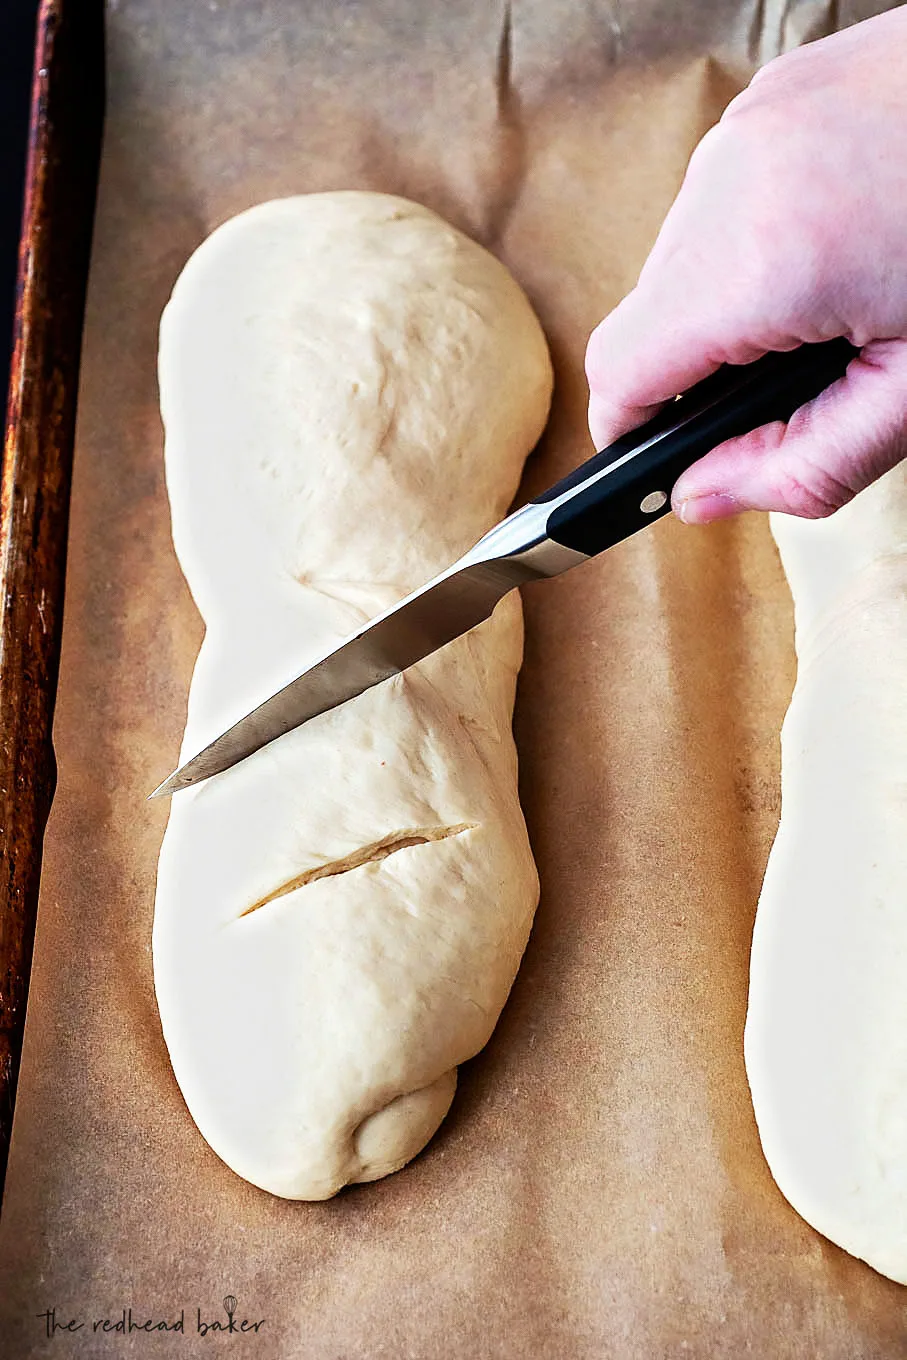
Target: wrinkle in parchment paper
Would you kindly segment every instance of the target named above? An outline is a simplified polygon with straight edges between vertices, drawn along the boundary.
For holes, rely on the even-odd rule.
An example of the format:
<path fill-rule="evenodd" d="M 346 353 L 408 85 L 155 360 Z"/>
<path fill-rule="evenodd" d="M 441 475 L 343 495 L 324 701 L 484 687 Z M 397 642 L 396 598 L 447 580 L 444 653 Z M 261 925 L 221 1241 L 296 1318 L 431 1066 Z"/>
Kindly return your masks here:
<path fill-rule="evenodd" d="M 270 196 L 340 187 L 383 189 L 425 202 L 498 252 L 529 292 L 548 333 L 558 377 L 550 428 L 528 468 L 522 494 L 537 492 L 589 454 L 582 361 L 587 332 L 633 283 L 696 143 L 761 58 L 862 14 L 856 5 L 648 0 L 515 0 L 514 4 L 207 0 L 120 0 L 109 9 L 110 101 L 85 342 L 56 744 L 61 778 L 47 838 L 33 985 L 0 1243 L 0 1331 L 9 1357 L 244 1354 L 264 1360 L 390 1358 L 652 1360 L 662 1357 L 881 1360 L 907 1353 L 903 1291 L 818 1237 L 779 1196 L 761 1156 L 741 1059 L 749 940 L 761 876 L 778 817 L 778 732 L 793 678 L 790 602 L 764 520 L 757 516 L 695 532 L 668 520 L 566 577 L 526 590 L 527 642 L 516 716 L 522 795 L 543 885 L 536 925 L 511 998 L 487 1050 L 462 1069 L 454 1109 L 427 1151 L 402 1173 L 319 1205 L 280 1202 L 238 1180 L 208 1149 L 189 1118 L 168 1064 L 154 1002 L 149 941 L 155 868 L 166 809 L 144 798 L 175 763 L 200 625 L 170 547 L 155 376 L 157 321 L 182 264 L 205 235 L 228 216 Z M 184 1320 L 183 1332 L 97 1332 L 132 1308 L 134 1322 Z M 227 1312 L 262 1325 L 245 1337 L 198 1329 Z M 79 1329 L 47 1335 L 49 1313 Z"/>

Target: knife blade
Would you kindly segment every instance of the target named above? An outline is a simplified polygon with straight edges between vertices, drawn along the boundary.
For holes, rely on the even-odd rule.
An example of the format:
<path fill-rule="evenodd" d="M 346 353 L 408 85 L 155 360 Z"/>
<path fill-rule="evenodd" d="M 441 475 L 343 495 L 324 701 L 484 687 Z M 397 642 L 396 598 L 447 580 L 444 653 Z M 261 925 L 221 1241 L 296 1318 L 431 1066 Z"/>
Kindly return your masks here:
<path fill-rule="evenodd" d="M 280 736 L 404 670 L 488 618 L 503 595 L 523 583 L 557 575 L 586 561 L 668 513 L 673 485 L 684 470 L 724 440 L 750 432 L 766 423 L 789 420 L 793 412 L 842 376 L 859 351 L 843 338 L 767 355 L 745 366 L 726 366 L 667 405 L 648 422 L 595 455 L 541 495 L 506 517 L 452 566 L 375 618 L 242 718 L 163 781 L 149 797 L 169 795 L 222 772 Z"/>

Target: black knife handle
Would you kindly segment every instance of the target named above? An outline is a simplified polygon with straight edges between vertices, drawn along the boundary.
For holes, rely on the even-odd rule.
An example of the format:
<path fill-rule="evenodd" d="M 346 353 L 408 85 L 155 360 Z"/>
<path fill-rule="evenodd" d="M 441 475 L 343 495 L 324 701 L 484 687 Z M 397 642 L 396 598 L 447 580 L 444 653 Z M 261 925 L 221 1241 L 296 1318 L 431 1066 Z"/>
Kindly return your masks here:
<path fill-rule="evenodd" d="M 793 413 L 844 374 L 849 362 L 860 352 L 844 338 L 804 346 L 786 353 L 771 353 L 746 366 L 725 366 L 672 402 L 647 423 L 614 442 L 541 495 L 534 503 L 543 504 L 575 491 L 550 513 L 547 523 L 548 538 L 592 557 L 669 512 L 672 488 L 681 473 L 724 440 L 748 433 L 766 423 L 789 420 Z"/>

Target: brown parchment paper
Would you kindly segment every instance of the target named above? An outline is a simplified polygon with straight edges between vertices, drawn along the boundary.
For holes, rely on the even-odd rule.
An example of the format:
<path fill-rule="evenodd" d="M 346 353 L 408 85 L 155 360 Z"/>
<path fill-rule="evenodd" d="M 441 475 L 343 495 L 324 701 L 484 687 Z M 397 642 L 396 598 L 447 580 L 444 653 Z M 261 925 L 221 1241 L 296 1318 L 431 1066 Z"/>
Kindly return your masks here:
<path fill-rule="evenodd" d="M 770 1357 L 877 1358 L 907 1355 L 907 1294 L 819 1237 L 782 1200 L 761 1157 L 741 1059 L 749 940 L 761 875 L 778 817 L 778 731 L 793 678 L 790 600 L 762 517 L 693 532 L 668 519 L 575 574 L 526 592 L 527 647 L 516 718 L 524 803 L 542 879 L 541 907 L 515 990 L 488 1049 L 462 1070 L 453 1112 L 426 1152 L 405 1172 L 320 1205 L 283 1203 L 241 1182 L 210 1152 L 189 1119 L 168 1065 L 154 1002 L 149 948 L 155 870 L 167 807 L 143 799 L 175 762 L 200 626 L 170 547 L 155 377 L 157 320 L 179 269 L 202 238 L 228 215 L 275 194 L 364 186 L 419 198 L 498 252 L 529 291 L 548 332 L 558 374 L 550 429 L 527 471 L 524 492 L 536 491 L 588 454 L 582 360 L 587 331 L 633 282 L 696 142 L 760 59 L 867 14 L 871 6 L 722 0 L 517 0 L 509 9 L 479 0 L 260 0 L 110 0 L 110 99 L 84 358 L 56 743 L 61 778 L 47 838 L 34 977 L 0 1244 L 0 1352 L 4 1357 L 246 1354 L 258 1360 L 463 1357 Z M 93 1331 L 131 1307 L 133 1323 L 185 1320 L 183 1333 Z M 224 1296 L 258 1331 L 200 1334 L 197 1321 L 225 1320 Z"/>

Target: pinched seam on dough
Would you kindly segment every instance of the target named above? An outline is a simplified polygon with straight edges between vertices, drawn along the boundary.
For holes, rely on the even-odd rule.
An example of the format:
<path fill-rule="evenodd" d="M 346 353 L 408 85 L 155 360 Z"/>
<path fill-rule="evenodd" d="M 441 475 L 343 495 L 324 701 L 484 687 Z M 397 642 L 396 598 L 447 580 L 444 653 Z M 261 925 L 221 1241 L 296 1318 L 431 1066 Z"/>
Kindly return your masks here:
<path fill-rule="evenodd" d="M 369 863 L 377 862 L 400 850 L 419 845 L 442 840 L 477 828 L 477 823 L 461 823 L 452 825 L 443 825 L 398 831 L 333 861 L 305 870 L 277 887 L 240 913 L 240 919 L 279 898 L 322 878 L 343 874 Z"/>

